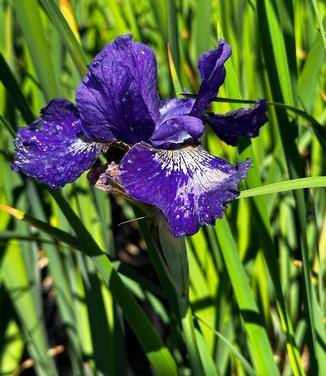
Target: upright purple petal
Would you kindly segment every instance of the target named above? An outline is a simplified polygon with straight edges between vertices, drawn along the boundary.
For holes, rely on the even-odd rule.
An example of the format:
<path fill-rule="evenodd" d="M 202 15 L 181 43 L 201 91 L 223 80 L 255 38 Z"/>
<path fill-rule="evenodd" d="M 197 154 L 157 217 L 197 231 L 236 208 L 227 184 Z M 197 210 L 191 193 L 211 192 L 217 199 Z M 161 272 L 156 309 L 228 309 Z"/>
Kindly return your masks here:
<path fill-rule="evenodd" d="M 76 107 L 69 101 L 62 99 L 54 99 L 46 107 L 41 110 L 41 117 L 29 126 L 20 128 L 14 142 L 16 147 L 16 155 L 12 166 L 15 171 L 20 171 L 54 188 L 59 188 L 70 182 L 74 181 L 86 170 L 94 163 L 102 149 L 101 144 L 87 142 L 83 139 L 83 135 L 81 125 L 81 121 Z"/>
<path fill-rule="evenodd" d="M 185 115 L 189 115 L 192 109 L 195 100 L 191 98 L 184 99 L 180 99 L 174 98 L 175 99 L 162 100 L 160 103 L 160 116 L 158 124 L 161 124 L 167 120 L 175 117 Z"/>
<path fill-rule="evenodd" d="M 132 42 L 131 34 L 118 37 L 113 43 L 106 46 L 95 58 L 89 66 L 89 72 L 84 78 L 76 93 L 77 106 L 83 121 L 83 128 L 86 135 L 93 140 L 104 142 L 119 140 L 129 143 L 133 143 L 143 140 L 148 140 L 153 132 L 155 124 L 159 117 L 159 96 L 157 90 L 157 68 L 155 56 L 152 50 L 143 44 Z"/>
<path fill-rule="evenodd" d="M 177 146 L 185 143 L 190 144 L 195 144 L 202 135 L 204 131 L 204 126 L 201 120 L 195 117 L 191 116 L 184 115 L 171 118 L 167 120 L 156 129 L 152 136 L 150 140 L 152 145 L 156 147 L 165 148 L 165 149 L 178 147 Z"/>
<path fill-rule="evenodd" d="M 138 42 L 134 42 L 132 45 L 132 50 L 135 63 L 128 65 L 131 71 L 135 72 L 134 75 L 139 83 L 141 95 L 148 110 L 154 122 L 157 122 L 159 117 L 159 111 L 160 99 L 157 88 L 157 64 L 155 55 L 150 47 Z"/>
<path fill-rule="evenodd" d="M 237 143 L 240 136 L 252 138 L 258 136 L 260 127 L 265 124 L 268 120 L 266 113 L 267 109 L 265 100 L 261 99 L 256 102 L 255 107 L 247 108 L 242 108 L 229 112 L 224 115 L 209 113 L 204 115 L 204 117 L 220 139 L 221 139 L 228 144 L 235 146 Z"/>
<path fill-rule="evenodd" d="M 175 147 L 186 142 L 192 144 L 196 142 L 200 138 L 204 131 L 204 127 L 201 120 L 189 115 L 194 103 L 194 99 L 176 99 L 161 100 L 160 107 L 160 117 L 150 141 L 154 146 L 164 148 Z"/>
<path fill-rule="evenodd" d="M 228 202 L 235 199 L 239 193 L 237 188 L 239 181 L 245 177 L 250 166 L 250 160 L 240 162 L 235 167 L 225 161 L 210 154 L 201 146 L 190 146 L 176 150 L 170 150 L 156 149 L 146 143 L 142 142 L 132 147 L 126 154 L 120 164 L 120 172 L 119 179 L 127 194 L 135 199 L 145 203 L 154 205 L 160 209 L 168 220 L 170 231 L 177 237 L 195 234 L 201 225 L 214 224 L 216 219 L 221 217 Z"/>
<path fill-rule="evenodd" d="M 200 117 L 202 113 L 210 104 L 217 94 L 219 88 L 223 83 L 225 79 L 226 73 L 224 66 L 225 61 L 231 56 L 231 47 L 221 39 L 217 49 L 203 53 L 200 58 L 198 64 L 198 68 L 202 81 L 197 97 L 192 110 L 190 114 L 193 116 Z"/>

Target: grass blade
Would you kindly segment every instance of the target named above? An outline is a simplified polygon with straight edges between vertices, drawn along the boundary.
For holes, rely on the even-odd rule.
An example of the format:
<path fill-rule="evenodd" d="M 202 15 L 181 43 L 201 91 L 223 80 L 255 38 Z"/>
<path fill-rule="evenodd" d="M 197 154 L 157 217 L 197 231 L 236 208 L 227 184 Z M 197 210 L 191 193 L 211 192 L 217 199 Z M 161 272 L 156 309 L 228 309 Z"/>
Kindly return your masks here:
<path fill-rule="evenodd" d="M 92 258 L 97 269 L 106 284 L 112 293 L 115 300 L 122 310 L 126 319 L 133 330 L 145 352 L 149 360 L 152 364 L 158 375 L 177 375 L 179 374 L 174 360 L 168 349 L 163 344 L 153 328 L 150 322 L 138 305 L 135 299 L 123 283 L 106 254 L 102 251 L 65 200 L 57 191 L 50 191 L 53 196 L 74 230 L 78 238 L 72 236 L 50 226 L 43 222 L 31 217 L 16 209 L 10 208 L 4 205 L 0 206 L 1 209 L 16 217 L 17 219 L 25 221 L 53 236 L 76 245 L 76 248 L 81 249 Z"/>
<path fill-rule="evenodd" d="M 197 321 L 198 320 L 214 333 L 230 350 L 239 360 L 243 365 L 249 375 L 253 376 L 257 374 L 253 368 L 250 364 L 244 357 L 236 348 L 237 347 L 233 346 L 231 342 L 220 333 L 216 330 L 212 328 L 205 322 L 197 316 L 196 317 Z"/>
<path fill-rule="evenodd" d="M 44 10 L 55 27 L 66 45 L 71 56 L 82 77 L 87 73 L 87 66 L 88 60 L 80 44 L 76 38 L 74 34 L 60 10 L 56 4 L 53 0 L 40 0 L 40 2 L 43 6 Z"/>
<path fill-rule="evenodd" d="M 0 79 L 6 88 L 17 108 L 21 113 L 25 121 L 29 124 L 34 120 L 34 116 L 26 100 L 24 95 L 21 90 L 20 86 L 17 82 L 15 77 L 12 73 L 10 68 L 6 62 L 3 56 L 0 51 Z"/>
<path fill-rule="evenodd" d="M 318 188 L 326 187 L 326 177 L 322 176 L 317 177 L 312 177 L 295 179 L 284 181 L 246 190 L 241 191 L 239 198 L 244 198 L 257 196 L 262 195 L 277 193 L 295 190 L 297 189 Z"/>
<path fill-rule="evenodd" d="M 283 32 L 280 28 L 273 4 L 270 0 L 263 2 L 257 2 L 259 21 L 265 39 L 262 48 L 264 55 L 264 59 L 267 67 L 273 98 L 277 102 L 285 102 L 292 105 L 296 102 L 291 89 L 292 87 L 288 65 L 288 60 L 284 49 L 283 36 Z M 307 217 L 306 206 L 304 196 L 302 190 L 294 191 L 294 197 L 296 204 L 296 208 L 297 232 L 300 237 L 298 244 L 303 262 L 303 269 L 305 310 L 308 322 L 308 341 L 311 358 L 311 372 L 317 372 L 318 367 L 325 363 L 325 358 L 317 360 L 317 352 L 321 354 L 316 337 L 316 326 L 314 323 L 314 307 L 312 301 L 312 286 L 310 272 L 307 237 Z M 286 166 L 290 178 L 294 179 L 298 178 L 302 175 L 303 171 L 295 140 L 298 133 L 292 120 L 291 122 L 283 111 L 278 111 L 276 114 L 283 147 L 286 151 L 285 155 L 286 159 Z M 323 333 L 318 333 L 319 336 L 323 337 Z"/>
<path fill-rule="evenodd" d="M 249 283 L 248 278 L 242 265 L 238 254 L 236 244 L 231 233 L 227 220 L 223 218 L 217 222 L 216 230 L 216 234 L 225 263 L 243 319 L 245 328 L 248 335 L 253 360 L 257 372 L 262 375 L 279 375 L 279 372 L 274 361 L 273 354 L 265 328 L 261 324 L 260 314 L 251 289 Z"/>
<path fill-rule="evenodd" d="M 179 76 L 180 70 L 180 65 L 179 42 L 179 34 L 177 17 L 177 13 L 176 4 L 175 0 L 167 0 L 167 9 L 168 23 L 169 27 L 168 28 L 168 41 L 171 51 L 172 58 L 177 73 Z"/>
<path fill-rule="evenodd" d="M 61 91 L 57 79 L 49 52 L 49 47 L 46 38 L 46 33 L 42 21 L 39 7 L 36 0 L 13 0 L 14 7 L 19 21 L 19 24 L 22 29 L 38 76 L 46 101 L 58 96 Z"/>
<path fill-rule="evenodd" d="M 320 29 L 320 32 L 324 47 L 325 52 L 326 50 L 326 35 L 325 30 L 323 25 L 323 21 L 320 13 L 318 5 L 316 0 L 312 0 L 313 8 L 314 6 L 315 13 L 317 17 Z"/>
<path fill-rule="evenodd" d="M 37 371 L 40 376 L 45 376 L 47 375 L 56 376 L 57 374 L 53 359 L 48 356 L 48 346 L 43 323 L 39 315 L 33 295 L 30 289 L 30 283 L 20 249 L 13 244 L 9 244 L 1 268 L 1 278 L 9 295 L 22 324 L 29 350 Z M 10 267 L 15 264 L 15 268 Z"/>

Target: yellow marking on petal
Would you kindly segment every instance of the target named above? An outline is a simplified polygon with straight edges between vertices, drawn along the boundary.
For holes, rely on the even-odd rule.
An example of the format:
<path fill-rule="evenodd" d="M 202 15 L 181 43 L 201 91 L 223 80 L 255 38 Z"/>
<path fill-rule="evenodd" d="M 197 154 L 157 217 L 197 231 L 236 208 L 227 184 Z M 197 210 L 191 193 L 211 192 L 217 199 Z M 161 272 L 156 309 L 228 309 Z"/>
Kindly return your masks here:
<path fill-rule="evenodd" d="M 0 210 L 1 210 L 16 218 L 20 220 L 23 220 L 25 216 L 25 213 L 19 210 L 7 205 L 1 204 L 0 205 Z"/>
<path fill-rule="evenodd" d="M 69 0 L 60 0 L 59 5 L 61 12 L 66 20 L 77 40 L 80 42 L 80 35 L 78 29 L 76 20 L 75 15 L 72 8 Z"/>

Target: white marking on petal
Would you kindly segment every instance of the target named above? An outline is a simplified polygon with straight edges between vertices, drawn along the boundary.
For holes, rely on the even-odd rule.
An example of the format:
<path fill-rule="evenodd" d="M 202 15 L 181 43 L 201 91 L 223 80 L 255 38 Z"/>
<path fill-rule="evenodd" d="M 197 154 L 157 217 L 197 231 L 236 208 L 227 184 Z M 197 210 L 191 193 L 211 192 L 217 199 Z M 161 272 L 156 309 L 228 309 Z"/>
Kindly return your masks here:
<path fill-rule="evenodd" d="M 209 154 L 203 147 L 189 147 L 178 150 L 157 150 L 153 160 L 157 161 L 160 165 L 162 171 L 165 171 L 165 176 L 170 176 L 171 174 L 180 173 L 187 178 L 179 180 L 176 195 L 176 199 L 180 199 L 184 204 L 179 210 L 185 210 L 184 218 L 187 218 L 192 205 L 195 204 L 195 211 L 201 209 L 198 203 L 200 197 L 203 193 L 213 191 L 219 188 L 223 182 L 229 179 L 230 175 L 216 168 L 211 167 L 211 163 L 216 157 Z"/>
<path fill-rule="evenodd" d="M 67 151 L 68 154 L 74 155 L 91 151 L 92 150 L 99 148 L 99 149 L 103 148 L 103 144 L 95 142 L 86 142 L 79 138 L 77 138 L 69 147 Z"/>

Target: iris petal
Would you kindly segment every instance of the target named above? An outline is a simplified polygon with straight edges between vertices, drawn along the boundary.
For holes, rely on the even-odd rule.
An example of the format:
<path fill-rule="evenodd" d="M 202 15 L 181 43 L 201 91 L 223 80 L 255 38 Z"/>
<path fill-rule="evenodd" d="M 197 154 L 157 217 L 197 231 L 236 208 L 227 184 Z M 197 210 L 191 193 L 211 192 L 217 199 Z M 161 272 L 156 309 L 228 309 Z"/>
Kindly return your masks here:
<path fill-rule="evenodd" d="M 202 121 L 195 117 L 189 115 L 194 103 L 194 99 L 170 99 L 168 100 L 161 101 L 160 106 L 160 118 L 156 125 L 155 130 L 150 140 L 151 144 L 157 147 L 164 148 L 176 148 L 177 146 L 186 142 L 192 144 L 196 142 L 200 138 L 204 131 L 204 127 Z"/>
<path fill-rule="evenodd" d="M 266 113 L 267 108 L 266 103 L 263 99 L 257 101 L 255 106 L 250 108 L 243 108 L 229 112 L 224 115 L 211 113 L 205 114 L 204 117 L 218 136 L 221 139 L 228 144 L 235 146 L 240 136 L 252 138 L 258 136 L 260 127 L 265 124 L 268 120 Z"/>
<path fill-rule="evenodd" d="M 204 126 L 201 120 L 195 117 L 191 116 L 184 115 L 168 119 L 156 129 L 150 140 L 152 145 L 156 147 L 165 148 L 174 148 L 183 143 L 192 144 L 196 143 L 197 141 L 202 135 L 204 131 Z"/>
<path fill-rule="evenodd" d="M 238 163 L 235 167 L 225 161 L 210 154 L 201 146 L 190 146 L 176 150 L 155 149 L 144 141 L 132 147 L 126 154 L 120 164 L 120 172 L 119 179 L 127 194 L 135 199 L 145 203 L 154 205 L 160 209 L 168 220 L 170 231 L 177 237 L 195 234 L 201 225 L 214 224 L 215 220 L 223 215 L 227 202 L 235 199 L 239 193 L 237 188 L 239 181 L 245 177 L 250 166 L 250 160 Z"/>
<path fill-rule="evenodd" d="M 217 94 L 219 88 L 223 83 L 225 79 L 226 73 L 224 66 L 225 61 L 231 56 L 231 47 L 221 39 L 217 49 L 203 53 L 200 58 L 198 64 L 198 69 L 200 73 L 202 81 L 199 91 L 190 115 L 200 117 L 202 113 L 210 104 Z"/>
<path fill-rule="evenodd" d="M 187 99 L 181 99 L 173 98 L 175 99 L 162 100 L 160 103 L 160 118 L 158 123 L 159 125 L 169 119 L 177 116 L 188 115 L 189 115 L 195 101 L 195 100 L 191 98 Z"/>
<path fill-rule="evenodd" d="M 89 66 L 89 72 L 84 78 L 77 91 L 76 98 L 77 104 L 83 123 L 83 128 L 86 135 L 93 140 L 104 142 L 118 140 L 128 143 L 135 143 L 141 140 L 148 140 L 153 132 L 155 124 L 159 117 L 159 96 L 157 90 L 157 69 L 155 56 L 152 50 L 143 44 L 132 42 L 131 34 L 118 37 L 113 43 L 106 46 L 95 58 Z"/>
<path fill-rule="evenodd" d="M 54 188 L 59 188 L 70 182 L 74 181 L 86 170 L 93 164 L 101 151 L 102 146 L 96 143 L 85 142 L 82 138 L 82 134 L 81 121 L 76 107 L 69 101 L 62 99 L 54 99 L 45 108 L 41 110 L 41 118 L 32 123 L 29 127 L 23 127 L 19 129 L 17 136 L 14 142 L 16 147 L 16 152 L 15 159 L 12 166 L 14 170 L 23 172 L 27 175 L 33 177 L 42 182 Z"/>

